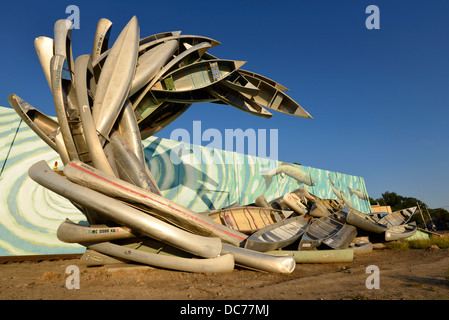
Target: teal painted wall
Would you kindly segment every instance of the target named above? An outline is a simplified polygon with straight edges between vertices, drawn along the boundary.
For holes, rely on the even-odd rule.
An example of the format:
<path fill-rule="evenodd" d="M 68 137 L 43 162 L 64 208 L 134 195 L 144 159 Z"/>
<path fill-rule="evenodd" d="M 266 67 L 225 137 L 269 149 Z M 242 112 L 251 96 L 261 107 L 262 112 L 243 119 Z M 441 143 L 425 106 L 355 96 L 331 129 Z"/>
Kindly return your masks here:
<path fill-rule="evenodd" d="M 143 142 L 147 163 L 165 197 L 193 210 L 199 212 L 217 209 L 239 201 L 241 205 L 253 203 L 259 194 L 264 194 L 268 201 L 305 185 L 310 192 L 321 198 L 343 199 L 351 206 L 365 213 L 371 212 L 365 185 L 363 178 L 309 167 L 283 163 L 279 161 L 240 154 L 233 152 L 194 146 L 175 141 L 155 137 L 151 137 Z M 27 176 L 28 168 L 37 161 L 44 160 L 52 167 L 57 160 L 60 168 L 62 163 L 57 154 L 50 148 L 23 122 L 12 108 L 0 108 L 0 177 L 0 256 L 23 255 L 32 255 L 81 253 L 85 250 L 83 246 L 63 243 L 56 238 L 56 231 L 60 223 L 67 218 L 77 222 L 86 220 L 84 216 L 66 199 L 38 185 Z M 180 158 L 174 151 L 182 147 L 185 152 Z"/>

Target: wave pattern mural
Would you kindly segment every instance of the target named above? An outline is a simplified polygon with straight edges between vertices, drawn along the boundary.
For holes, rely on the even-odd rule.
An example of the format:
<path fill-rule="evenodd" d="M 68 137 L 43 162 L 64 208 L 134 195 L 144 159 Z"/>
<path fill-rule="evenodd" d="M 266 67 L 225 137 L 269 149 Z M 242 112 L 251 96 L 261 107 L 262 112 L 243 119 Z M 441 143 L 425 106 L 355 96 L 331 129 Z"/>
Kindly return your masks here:
<path fill-rule="evenodd" d="M 160 188 L 163 196 L 195 211 L 202 212 L 221 208 L 237 202 L 243 205 L 253 203 L 259 195 L 264 194 L 269 201 L 304 186 L 312 193 L 321 198 L 340 199 L 360 211 L 367 213 L 371 211 L 363 178 L 309 167 L 289 164 L 274 160 L 245 155 L 233 152 L 207 148 L 155 137 L 151 137 L 143 141 L 146 161 Z M 23 122 L 13 109 L 0 107 L 0 256 L 43 254 L 58 254 L 81 253 L 86 249 L 80 245 L 63 243 L 56 238 L 56 231 L 62 221 L 68 218 L 74 222 L 86 221 L 85 216 L 66 199 L 38 185 L 28 177 L 28 168 L 37 161 L 46 160 L 52 168 L 55 162 L 62 164 L 58 154 L 49 147 Z"/>

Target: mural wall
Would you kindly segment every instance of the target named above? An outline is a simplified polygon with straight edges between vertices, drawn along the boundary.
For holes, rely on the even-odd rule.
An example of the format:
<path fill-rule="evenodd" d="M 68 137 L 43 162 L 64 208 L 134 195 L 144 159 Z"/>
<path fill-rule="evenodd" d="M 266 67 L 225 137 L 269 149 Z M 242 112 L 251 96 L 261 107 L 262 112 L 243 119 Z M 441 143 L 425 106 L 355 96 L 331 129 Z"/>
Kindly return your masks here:
<path fill-rule="evenodd" d="M 366 213 L 371 212 L 366 189 L 363 178 L 339 173 L 226 151 L 184 144 L 180 142 L 155 137 L 151 137 L 144 141 L 145 155 L 148 165 L 165 197 L 198 212 L 202 212 L 224 207 L 237 202 L 243 205 L 253 203 L 259 194 L 264 194 L 268 201 L 276 198 L 288 192 L 304 186 L 313 194 L 321 198 L 342 199 L 349 206 Z M 67 218 L 76 222 L 86 221 L 85 217 L 66 199 L 38 185 L 28 177 L 28 167 L 40 160 L 46 160 L 52 168 L 57 160 L 60 169 L 63 167 L 58 155 L 50 148 L 23 122 L 12 108 L 0 108 L 0 256 L 42 254 L 59 254 L 82 253 L 86 249 L 82 246 L 62 243 L 56 238 L 56 231 L 60 223 Z"/>

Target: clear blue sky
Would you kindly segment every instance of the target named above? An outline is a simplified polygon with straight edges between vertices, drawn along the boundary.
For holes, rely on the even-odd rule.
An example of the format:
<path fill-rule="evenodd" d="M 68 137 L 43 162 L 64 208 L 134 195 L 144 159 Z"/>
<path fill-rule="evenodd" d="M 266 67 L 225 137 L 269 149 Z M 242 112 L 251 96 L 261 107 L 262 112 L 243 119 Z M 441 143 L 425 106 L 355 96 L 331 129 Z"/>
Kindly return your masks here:
<path fill-rule="evenodd" d="M 70 16 L 64 10 L 72 3 L 80 8 L 80 29 L 72 31 L 74 57 L 91 52 L 96 23 L 103 16 L 113 21 L 112 42 L 133 15 L 139 18 L 142 37 L 165 31 L 182 30 L 183 34 L 203 35 L 220 41 L 221 45 L 209 51 L 220 58 L 249 61 L 243 68 L 266 76 L 290 88 L 288 94 L 313 116 L 313 121 L 277 113 L 270 119 L 257 118 L 227 106 L 208 104 L 195 105 L 158 135 L 167 138 L 176 127 L 191 130 L 193 120 L 201 121 L 203 129 L 214 128 L 220 129 L 279 129 L 279 160 L 364 177 L 369 195 L 377 199 L 385 190 L 423 200 L 432 208 L 449 206 L 449 22 L 449 0 L 417 1 L 382 0 L 246 1 L 74 1 L 9 1 L 3 4 L 0 14 L 0 38 L 2 45 L 0 65 L 0 105 L 8 107 L 7 96 L 14 92 L 48 115 L 55 115 L 52 97 L 34 50 L 34 39 L 39 36 L 53 37 L 54 21 Z M 380 8 L 380 30 L 369 30 L 365 27 L 366 7 L 372 4 Z"/>

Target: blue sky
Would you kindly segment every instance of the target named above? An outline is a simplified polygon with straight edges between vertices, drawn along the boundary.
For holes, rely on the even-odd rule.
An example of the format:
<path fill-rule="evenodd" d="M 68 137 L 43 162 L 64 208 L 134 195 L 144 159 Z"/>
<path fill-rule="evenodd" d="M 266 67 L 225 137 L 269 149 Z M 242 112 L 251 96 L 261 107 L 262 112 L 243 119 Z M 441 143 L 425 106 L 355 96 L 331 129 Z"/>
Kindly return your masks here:
<path fill-rule="evenodd" d="M 11 92 L 17 94 L 45 113 L 55 116 L 52 97 L 34 49 L 34 39 L 39 36 L 53 37 L 53 25 L 56 20 L 70 17 L 65 8 L 73 3 L 80 8 L 80 29 L 72 32 L 74 56 L 91 53 L 96 22 L 104 16 L 113 22 L 111 42 L 134 14 L 139 20 L 142 37 L 161 32 L 179 30 L 184 34 L 203 35 L 220 41 L 221 45 L 211 49 L 210 53 L 221 58 L 247 61 L 243 68 L 266 76 L 291 89 L 287 93 L 313 116 L 313 120 L 298 118 L 275 112 L 271 120 L 254 117 L 228 106 L 209 104 L 196 104 L 158 135 L 167 139 L 175 128 L 184 128 L 192 132 L 192 121 L 201 121 L 203 130 L 215 128 L 223 132 L 227 129 L 279 129 L 279 160 L 364 177 L 369 196 L 377 199 L 385 190 L 424 200 L 431 208 L 442 207 L 449 209 L 449 127 L 449 2 L 444 0 L 422 1 L 375 0 L 257 1 L 110 1 L 72 1 L 8 2 L 3 4 L 0 14 L 0 38 L 2 45 L 0 64 L 0 106 L 10 107 L 6 99 Z M 377 5 L 380 10 L 380 30 L 368 30 L 364 23 L 369 15 L 364 11 L 368 5 Z"/>

